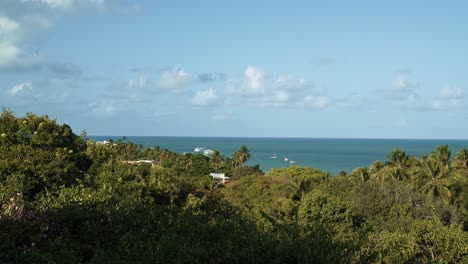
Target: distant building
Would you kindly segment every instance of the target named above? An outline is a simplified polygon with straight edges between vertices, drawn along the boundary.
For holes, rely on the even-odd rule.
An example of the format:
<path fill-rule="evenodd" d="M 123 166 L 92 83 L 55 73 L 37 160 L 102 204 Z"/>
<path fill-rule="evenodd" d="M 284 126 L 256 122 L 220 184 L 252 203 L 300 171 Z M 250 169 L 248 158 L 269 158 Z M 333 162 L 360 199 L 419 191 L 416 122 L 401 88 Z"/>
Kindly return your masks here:
<path fill-rule="evenodd" d="M 229 177 L 225 176 L 225 173 L 210 173 L 210 176 L 212 176 L 214 180 L 217 179 L 221 179 L 223 184 L 225 184 L 226 180 L 229 180 Z"/>
<path fill-rule="evenodd" d="M 136 161 L 128 160 L 123 160 L 122 162 L 126 164 L 134 164 L 138 165 L 143 164 L 151 164 L 153 167 L 155 162 L 154 160 L 140 160 Z"/>

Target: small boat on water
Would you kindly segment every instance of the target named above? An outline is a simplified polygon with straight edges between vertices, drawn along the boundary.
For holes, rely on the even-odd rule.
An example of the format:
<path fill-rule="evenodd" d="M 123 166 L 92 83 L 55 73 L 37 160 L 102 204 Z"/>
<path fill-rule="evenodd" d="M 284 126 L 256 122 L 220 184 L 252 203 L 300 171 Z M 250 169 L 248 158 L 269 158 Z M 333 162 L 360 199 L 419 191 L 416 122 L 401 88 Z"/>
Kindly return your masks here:
<path fill-rule="evenodd" d="M 289 160 L 286 156 L 284 159 L 285 162 L 289 161 Z"/>
<path fill-rule="evenodd" d="M 290 160 L 290 164 L 295 164 L 297 163 L 293 160 Z"/>
<path fill-rule="evenodd" d="M 277 157 L 276 153 L 273 153 L 272 157 L 270 158 L 275 159 L 277 158 Z"/>
<path fill-rule="evenodd" d="M 200 147 L 196 147 L 194 150 L 194 152 L 200 152 L 205 151 L 205 148 Z"/>

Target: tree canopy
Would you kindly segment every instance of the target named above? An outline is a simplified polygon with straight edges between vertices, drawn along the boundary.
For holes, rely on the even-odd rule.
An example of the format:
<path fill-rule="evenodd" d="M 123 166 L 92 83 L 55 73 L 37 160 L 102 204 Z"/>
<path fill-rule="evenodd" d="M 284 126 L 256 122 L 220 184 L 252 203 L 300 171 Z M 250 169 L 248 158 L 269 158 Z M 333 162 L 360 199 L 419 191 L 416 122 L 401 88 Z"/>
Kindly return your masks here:
<path fill-rule="evenodd" d="M 247 146 L 242 146 L 228 158 L 216 150 L 210 158 L 200 154 L 179 154 L 158 147 L 146 148 L 124 140 L 113 141 L 109 144 L 98 144 L 86 138 L 86 133 L 76 135 L 68 125 L 60 124 L 46 116 L 28 115 L 18 118 L 10 111 L 3 111 L 0 118 L 0 262 L 5 263 L 289 263 L 468 263 L 468 151 L 462 148 L 452 156 L 448 146 L 439 146 L 433 152 L 419 158 L 408 155 L 402 149 L 392 151 L 385 161 L 376 161 L 368 167 L 359 167 L 348 173 L 342 172 L 335 176 L 315 168 L 292 166 L 263 172 L 256 166 L 246 166 L 251 154 Z M 208 174 L 214 171 L 234 177 L 224 185 L 213 180 Z M 128 162 L 139 159 L 154 160 L 153 164 L 139 164 Z"/>

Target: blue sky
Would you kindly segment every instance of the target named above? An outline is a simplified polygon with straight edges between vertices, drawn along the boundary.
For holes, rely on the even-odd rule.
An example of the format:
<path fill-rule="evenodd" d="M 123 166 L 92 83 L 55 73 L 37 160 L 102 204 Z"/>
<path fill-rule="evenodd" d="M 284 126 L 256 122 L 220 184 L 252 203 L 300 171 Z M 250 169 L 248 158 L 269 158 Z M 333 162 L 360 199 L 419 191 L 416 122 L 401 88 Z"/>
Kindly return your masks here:
<path fill-rule="evenodd" d="M 468 139 L 468 107 L 464 92 L 468 86 L 468 4 L 464 1 L 222 1 L 27 0 L 1 0 L 0 5 L 0 106 L 12 109 L 18 116 L 28 112 L 48 115 L 71 125 L 77 134 L 85 128 L 89 135 L 288 137 L 388 138 L 431 138 Z"/>

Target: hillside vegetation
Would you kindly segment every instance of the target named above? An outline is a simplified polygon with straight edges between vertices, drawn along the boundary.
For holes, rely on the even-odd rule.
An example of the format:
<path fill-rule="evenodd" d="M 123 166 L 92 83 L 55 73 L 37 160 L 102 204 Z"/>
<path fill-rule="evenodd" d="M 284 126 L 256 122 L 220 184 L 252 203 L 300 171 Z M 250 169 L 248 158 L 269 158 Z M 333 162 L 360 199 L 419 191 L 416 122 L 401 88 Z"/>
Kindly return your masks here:
<path fill-rule="evenodd" d="M 68 125 L 60 124 L 46 116 L 28 115 L 18 118 L 11 111 L 3 111 L 0 117 L 0 263 L 468 263 L 468 149 L 462 149 L 453 155 L 447 146 L 439 146 L 431 153 L 418 157 L 409 156 L 402 150 L 393 150 L 384 161 L 377 161 L 369 166 L 334 175 L 312 168 L 295 166 L 263 172 L 257 166 L 251 167 L 243 165 L 250 157 L 248 147 L 242 146 L 230 157 L 225 157 L 216 152 L 210 157 L 197 154 L 178 154 L 158 147 L 146 148 L 121 140 L 107 144 L 98 144 L 87 139 L 85 134 L 76 135 Z M 232 180 L 225 185 L 214 181 L 208 174 L 215 171 L 228 174 Z M 127 164 L 126 160 L 154 160 L 154 164 Z"/>

